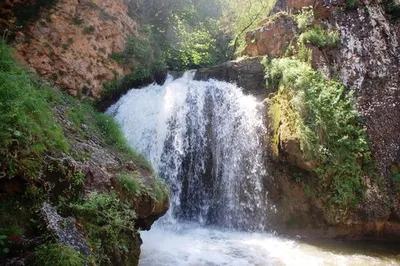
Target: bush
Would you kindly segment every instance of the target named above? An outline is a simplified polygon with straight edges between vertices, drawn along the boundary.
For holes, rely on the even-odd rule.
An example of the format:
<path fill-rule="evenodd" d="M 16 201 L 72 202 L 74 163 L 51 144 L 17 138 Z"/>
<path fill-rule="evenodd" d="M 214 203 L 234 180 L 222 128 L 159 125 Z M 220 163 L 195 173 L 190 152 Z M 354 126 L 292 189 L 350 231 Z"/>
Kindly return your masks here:
<path fill-rule="evenodd" d="M 44 157 L 47 152 L 55 149 L 67 152 L 69 148 L 68 142 L 63 134 L 63 130 L 54 116 L 49 102 L 55 99 L 50 88 L 38 83 L 35 83 L 28 73 L 19 66 L 14 59 L 10 50 L 4 43 L 0 43 L 0 154 L 1 158 L 0 169 L 0 177 L 6 177 L 11 178 L 17 175 L 21 175 L 27 178 L 34 179 L 38 178 Z"/>
<path fill-rule="evenodd" d="M 52 266 L 56 265 L 61 266 L 82 266 L 86 265 L 86 261 L 83 255 L 69 246 L 61 244 L 45 244 L 36 249 L 34 256 L 34 265 L 39 266 Z"/>
<path fill-rule="evenodd" d="M 77 17 L 74 17 L 73 20 L 74 24 L 80 26 L 78 25 L 82 25 L 84 23 L 84 19 L 81 19 Z"/>
<path fill-rule="evenodd" d="M 307 159 L 316 161 L 318 166 L 317 173 L 321 186 L 333 203 L 342 206 L 354 206 L 362 196 L 363 190 L 361 183 L 361 177 L 367 174 L 366 167 L 370 163 L 371 156 L 366 134 L 351 100 L 351 95 L 346 94 L 344 86 L 338 82 L 325 79 L 320 73 L 315 71 L 308 64 L 292 59 L 273 59 L 267 66 L 266 73 L 271 86 L 279 86 L 279 91 L 270 99 L 274 103 L 285 102 L 286 105 L 278 105 L 275 109 L 279 108 L 280 116 L 290 114 L 292 118 L 286 118 L 291 124 L 290 129 L 292 134 L 296 135 L 301 141 L 301 146 Z M 278 117 L 272 117 L 276 126 L 280 122 L 275 119 L 282 119 Z M 286 101 L 282 96 L 288 97 Z M 274 133 L 278 134 L 276 128 Z"/>
<path fill-rule="evenodd" d="M 85 27 L 82 32 L 84 33 L 82 34 L 90 34 L 94 32 L 95 31 L 95 27 L 91 25 L 92 26 Z"/>
<path fill-rule="evenodd" d="M 300 35 L 299 40 L 305 44 L 310 44 L 319 47 L 325 47 L 332 48 L 338 46 L 340 42 L 339 33 L 336 31 L 327 31 L 325 30 L 320 26 L 319 25 L 314 28 L 306 31 Z"/>

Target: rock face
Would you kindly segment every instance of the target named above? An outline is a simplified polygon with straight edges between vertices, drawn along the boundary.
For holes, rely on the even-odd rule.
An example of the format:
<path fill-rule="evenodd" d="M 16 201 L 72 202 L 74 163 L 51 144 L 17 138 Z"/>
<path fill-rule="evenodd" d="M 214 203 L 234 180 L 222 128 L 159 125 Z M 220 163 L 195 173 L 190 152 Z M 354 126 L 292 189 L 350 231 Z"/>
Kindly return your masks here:
<path fill-rule="evenodd" d="M 272 174 L 276 183 L 271 185 L 272 189 L 271 196 L 277 205 L 278 214 L 272 220 L 277 219 L 273 223 L 282 232 L 307 236 L 330 237 L 338 237 L 356 239 L 397 239 L 400 235 L 399 204 L 398 195 L 393 179 L 392 166 L 397 165 L 400 160 L 400 140 L 398 132 L 400 131 L 400 108 L 398 104 L 400 100 L 400 70 L 399 20 L 395 20 L 385 11 L 383 3 L 370 1 L 354 9 L 345 9 L 341 12 L 334 12 L 330 14 L 329 19 L 318 21 L 339 31 L 340 35 L 340 44 L 337 49 L 329 50 L 312 47 L 312 66 L 329 77 L 337 75 L 346 87 L 354 91 L 355 107 L 360 114 L 362 121 L 366 128 L 370 141 L 373 156 L 378 165 L 378 177 L 363 177 L 363 184 L 366 188 L 363 200 L 357 207 L 351 210 L 340 210 L 328 209 L 318 200 L 312 199 L 312 190 L 297 180 L 310 180 L 311 185 L 317 177 L 311 172 L 306 173 L 303 169 L 310 170 L 286 158 L 279 162 L 275 161 L 270 162 L 273 168 Z M 343 221 L 337 220 L 337 216 L 346 217 Z M 299 6 L 295 7 L 287 6 L 287 8 L 299 9 Z M 283 146 L 284 151 L 291 152 Z"/>
<path fill-rule="evenodd" d="M 313 189 L 318 179 L 313 165 L 302 157 L 298 140 L 289 136 L 280 136 L 278 151 L 266 149 L 270 156 L 267 162 L 272 179 L 267 181 L 269 203 L 275 204 L 277 212 L 269 214 L 271 227 L 284 234 L 314 237 L 334 237 L 352 239 L 372 239 L 391 240 L 400 238 L 400 210 L 398 190 L 398 183 L 394 178 L 393 170 L 399 165 L 400 159 L 400 78 L 400 20 L 386 10 L 389 1 L 364 1 L 357 6 L 350 6 L 346 1 L 278 1 L 273 13 L 281 11 L 298 12 L 304 7 L 312 6 L 314 13 L 313 25 L 321 24 L 324 28 L 339 31 L 340 45 L 335 49 L 307 45 L 311 52 L 311 65 L 328 78 L 338 77 L 348 90 L 352 90 L 356 109 L 359 113 L 369 138 L 373 157 L 377 164 L 377 176 L 362 176 L 362 182 L 365 192 L 362 202 L 353 208 L 339 208 L 329 207 L 323 197 L 315 197 Z M 253 64 L 262 55 L 273 57 L 284 57 L 289 43 L 296 42 L 299 30 L 291 15 L 276 14 L 260 23 L 260 28 L 248 33 L 246 38 L 247 46 L 243 54 L 258 57 L 242 60 L 241 65 Z M 216 77 L 228 81 L 236 81 L 234 75 L 241 75 L 233 70 L 236 62 L 230 62 L 213 68 L 200 70 L 196 78 Z M 240 78 L 238 84 L 246 88 L 249 93 L 264 95 L 253 88 L 259 84 L 261 90 L 266 88 L 261 83 L 261 79 L 253 85 L 251 80 Z M 284 127 L 286 123 L 282 122 L 278 125 L 270 125 L 272 133 L 275 126 Z M 275 91 L 268 88 L 265 95 Z"/>
<path fill-rule="evenodd" d="M 246 47 L 242 54 L 243 55 L 253 56 L 264 55 L 275 57 L 282 55 L 289 45 L 291 41 L 296 34 L 296 27 L 295 23 L 291 17 L 287 16 L 282 13 L 271 19 L 264 20 L 261 27 L 257 29 L 246 34 Z"/>
<path fill-rule="evenodd" d="M 220 65 L 208 68 L 203 68 L 196 71 L 195 78 L 197 80 L 206 80 L 212 78 L 219 80 L 236 83 L 238 86 L 243 88 L 246 94 L 251 94 L 255 95 L 259 97 L 266 97 L 268 93 L 266 86 L 265 76 L 264 71 L 265 67 L 261 62 L 264 57 L 257 57 L 245 60 L 230 61 Z"/>
<path fill-rule="evenodd" d="M 15 35 L 15 43 L 16 55 L 19 60 L 41 75 L 54 82 L 58 86 L 71 94 L 86 97 L 98 97 L 102 89 L 102 84 L 114 78 L 117 73 L 121 75 L 129 73 L 129 69 L 124 69 L 108 57 L 115 52 L 120 52 L 124 50 L 127 35 L 137 35 L 137 23 L 128 16 L 128 9 L 126 1 L 120 0 L 93 1 L 85 0 L 69 0 L 59 1 L 36 20 L 29 22 L 23 31 L 18 31 L 15 15 L 35 4 L 35 1 L 26 1 L 10 0 L 0 7 L 0 12 L 7 20 L 0 21 L 0 29 L 2 33 L 6 29 L 12 30 Z"/>
<path fill-rule="evenodd" d="M 149 230 L 152 224 L 168 210 L 169 204 L 167 192 L 164 188 L 156 187 L 158 184 L 150 169 L 136 161 L 130 155 L 115 147 L 115 143 L 108 143 L 104 137 L 103 132 L 95 128 L 92 120 L 96 120 L 89 110 L 85 110 L 84 119 L 78 122 L 73 119 L 76 112 L 82 112 L 80 103 L 62 94 L 53 108 L 53 113 L 62 127 L 65 135 L 69 142 L 69 150 L 67 154 L 58 150 L 49 151 L 44 160 L 40 175 L 34 180 L 26 180 L 20 176 L 0 179 L 0 200 L 2 204 L 9 202 L 22 202 L 17 204 L 10 204 L 10 209 L 1 209 L 0 222 L 2 229 L 12 225 L 7 219 L 23 220 L 17 225 L 22 228 L 17 240 L 13 241 L 13 252 L 9 254 L 0 254 L 0 259 L 7 265 L 14 265 L 15 258 L 26 263 L 30 261 L 35 248 L 46 243 L 49 239 L 70 246 L 87 257 L 91 254 L 105 251 L 112 265 L 137 265 L 140 253 L 141 238 L 137 230 Z M 91 233 L 94 225 L 100 228 L 105 224 L 98 224 L 87 226 L 87 213 L 76 213 L 71 206 L 77 202 L 81 205 L 93 195 L 115 195 L 117 202 L 123 202 L 125 210 L 131 213 L 133 228 L 125 229 L 117 235 L 126 248 L 123 250 L 113 245 L 107 246 L 107 232 L 100 230 L 98 234 L 105 234 L 96 237 L 105 238 L 99 247 L 94 248 Z M 118 189 L 118 181 L 121 175 L 125 175 L 131 178 L 136 178 L 140 184 L 142 190 L 134 195 L 128 197 L 126 192 Z M 35 204 L 41 204 L 38 217 L 34 212 L 37 206 L 31 206 L 32 203 L 25 199 L 33 190 Z M 154 193 L 157 188 L 159 195 Z M 46 203 L 40 203 L 46 198 Z"/>

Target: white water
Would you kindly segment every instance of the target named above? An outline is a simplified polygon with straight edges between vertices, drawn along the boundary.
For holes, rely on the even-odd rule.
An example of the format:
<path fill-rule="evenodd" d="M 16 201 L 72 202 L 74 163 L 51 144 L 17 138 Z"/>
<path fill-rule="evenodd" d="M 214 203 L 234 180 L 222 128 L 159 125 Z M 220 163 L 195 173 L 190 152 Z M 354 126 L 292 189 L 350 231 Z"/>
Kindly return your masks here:
<path fill-rule="evenodd" d="M 266 199 L 266 190 L 263 180 L 269 178 L 263 165 L 262 142 L 261 137 L 266 130 L 263 125 L 263 105 L 251 96 L 246 96 L 234 85 L 213 80 L 206 82 L 192 80 L 193 73 L 188 72 L 182 78 L 175 80 L 169 77 L 163 86 L 153 84 L 140 90 L 132 89 L 107 111 L 115 116 L 131 146 L 148 157 L 158 175 L 171 185 L 171 205 L 168 214 L 155 223 L 150 231 L 141 233 L 143 241 L 140 265 L 145 266 L 172 265 L 307 265 L 397 265 L 396 257 L 380 257 L 376 255 L 362 255 L 355 253 L 331 252 L 291 240 L 281 238 L 267 233 L 268 213 L 274 210 L 274 206 L 268 206 Z M 239 232 L 243 229 L 261 233 Z"/>

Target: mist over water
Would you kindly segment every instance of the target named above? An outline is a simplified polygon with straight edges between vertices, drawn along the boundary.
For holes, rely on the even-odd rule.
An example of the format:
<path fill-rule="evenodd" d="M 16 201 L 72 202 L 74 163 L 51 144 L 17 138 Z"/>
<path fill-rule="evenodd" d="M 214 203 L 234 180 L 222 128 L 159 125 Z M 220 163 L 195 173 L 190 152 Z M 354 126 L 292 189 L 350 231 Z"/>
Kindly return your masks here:
<path fill-rule="evenodd" d="M 193 72 L 187 72 L 183 77 L 175 80 L 169 76 L 164 85 L 153 84 L 144 88 L 131 90 L 108 110 L 120 124 L 130 145 L 149 159 L 159 177 L 165 180 L 171 186 L 170 209 L 167 214 L 154 224 L 150 232 L 141 232 L 143 243 L 140 264 L 144 266 L 171 265 L 331 265 L 397 265 L 397 257 L 379 257 L 354 253 L 331 252 L 291 240 L 280 238 L 268 232 L 268 213 L 274 210 L 274 206 L 268 206 L 264 179 L 268 178 L 264 164 L 262 148 L 266 129 L 263 122 L 264 106 L 253 97 L 244 95 L 241 89 L 232 84 L 213 80 L 205 81 L 193 81 Z"/>

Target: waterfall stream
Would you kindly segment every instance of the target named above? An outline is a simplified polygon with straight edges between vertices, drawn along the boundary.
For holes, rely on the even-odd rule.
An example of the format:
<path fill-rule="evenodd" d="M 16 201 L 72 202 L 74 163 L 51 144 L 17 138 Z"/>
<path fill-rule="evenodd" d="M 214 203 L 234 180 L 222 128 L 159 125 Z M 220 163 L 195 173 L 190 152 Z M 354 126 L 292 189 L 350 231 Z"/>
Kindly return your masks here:
<path fill-rule="evenodd" d="M 203 81 L 193 81 L 194 72 L 186 72 L 184 76 L 174 80 L 169 76 L 164 85 L 153 84 L 141 89 L 132 89 L 108 110 L 120 124 L 130 145 L 149 159 L 159 177 L 165 180 L 171 186 L 170 209 L 167 214 L 154 224 L 150 232 L 142 232 L 143 244 L 140 265 L 146 266 L 169 265 L 345 265 L 363 265 L 371 263 L 375 265 L 397 265 L 397 259 L 390 258 L 378 259 L 373 256 L 355 253 L 345 254 L 337 254 L 292 240 L 283 239 L 268 233 L 268 213 L 275 208 L 267 204 L 265 181 L 268 177 L 264 162 L 262 148 L 266 129 L 263 121 L 264 105 L 251 96 L 244 95 L 240 88 L 232 84 L 215 80 Z"/>

